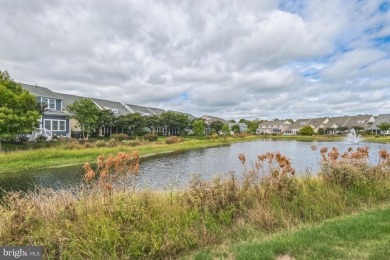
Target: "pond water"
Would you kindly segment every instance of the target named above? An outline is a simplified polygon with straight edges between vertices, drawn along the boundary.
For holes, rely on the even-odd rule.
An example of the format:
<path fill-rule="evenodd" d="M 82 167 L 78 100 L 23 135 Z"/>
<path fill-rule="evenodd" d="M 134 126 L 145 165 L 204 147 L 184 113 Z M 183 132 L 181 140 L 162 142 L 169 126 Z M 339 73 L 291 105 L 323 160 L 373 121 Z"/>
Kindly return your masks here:
<path fill-rule="evenodd" d="M 342 152 L 346 151 L 350 146 L 355 149 L 360 146 L 368 146 L 370 153 L 369 161 L 374 164 L 378 162 L 378 151 L 382 149 L 390 149 L 390 144 L 364 143 L 353 144 L 350 142 L 305 142 L 293 140 L 287 141 L 266 140 L 240 143 L 236 143 L 226 146 L 169 154 L 147 159 L 142 159 L 140 167 L 140 173 L 137 183 L 138 188 L 146 188 L 164 190 L 179 189 L 187 186 L 193 174 L 198 174 L 205 179 L 210 179 L 216 175 L 224 176 L 233 171 L 240 175 L 243 173 L 243 167 L 238 159 L 238 155 L 242 153 L 245 154 L 247 163 L 254 162 L 258 155 L 268 152 L 274 152 L 278 151 L 290 158 L 294 169 L 296 170 L 297 174 L 303 174 L 307 171 L 315 173 L 319 170 L 319 151 L 315 152 L 311 151 L 311 145 L 316 144 L 319 148 L 324 147 L 332 148 L 336 147 Z M 81 165 L 77 166 L 26 171 L 15 173 L 8 173 L 0 174 L 0 197 L 7 191 L 14 191 L 18 190 L 25 191 L 34 189 L 37 187 L 45 187 L 57 189 L 72 187 L 76 186 L 82 183 L 83 170 Z"/>

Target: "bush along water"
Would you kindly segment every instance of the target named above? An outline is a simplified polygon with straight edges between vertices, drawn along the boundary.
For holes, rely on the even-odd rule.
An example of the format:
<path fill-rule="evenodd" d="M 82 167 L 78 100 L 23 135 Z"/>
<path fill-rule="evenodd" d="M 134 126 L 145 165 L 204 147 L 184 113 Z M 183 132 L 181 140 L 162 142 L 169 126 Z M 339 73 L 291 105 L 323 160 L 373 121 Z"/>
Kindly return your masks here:
<path fill-rule="evenodd" d="M 320 173 L 315 176 L 296 177 L 295 172 L 288 158 L 278 152 L 261 154 L 254 162 L 247 162 L 245 155 L 241 153 L 238 157 L 243 166 L 243 174 L 229 173 L 225 178 L 217 177 L 210 181 L 203 180 L 198 176 L 194 176 L 187 189 L 171 192 L 135 190 L 136 180 L 139 170 L 139 157 L 137 153 L 129 154 L 121 153 L 107 157 L 98 157 L 96 168 L 84 163 L 86 185 L 70 190 L 55 191 L 42 189 L 35 193 L 9 193 L 0 206 L 0 242 L 4 245 L 43 245 L 45 259 L 100 259 L 175 258 L 195 249 L 221 243 L 233 243 L 236 239 L 294 227 L 302 223 L 313 223 L 337 216 L 357 211 L 361 208 L 376 205 L 389 200 L 390 196 L 390 154 L 384 150 L 379 153 L 380 160 L 377 165 L 367 164 L 368 152 L 366 147 L 341 153 L 336 149 L 322 148 L 319 152 L 322 160 Z"/>

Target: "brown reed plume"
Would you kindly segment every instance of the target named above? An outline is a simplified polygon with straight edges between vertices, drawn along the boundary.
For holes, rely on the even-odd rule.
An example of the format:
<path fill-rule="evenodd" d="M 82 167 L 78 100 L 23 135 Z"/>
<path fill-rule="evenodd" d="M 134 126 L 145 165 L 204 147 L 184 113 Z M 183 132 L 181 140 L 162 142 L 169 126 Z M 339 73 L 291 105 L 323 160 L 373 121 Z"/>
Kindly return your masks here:
<path fill-rule="evenodd" d="M 139 172 L 139 168 L 140 158 L 138 152 L 134 151 L 132 155 L 128 154 L 129 153 L 120 152 L 115 156 L 110 155 L 108 158 L 104 158 L 104 156 L 99 156 L 97 160 L 97 168 L 95 172 L 87 161 L 83 166 L 85 172 L 84 179 L 86 182 L 90 182 L 95 179 L 96 175 L 100 176 L 97 183 L 102 190 L 104 195 L 110 194 L 114 186 L 114 183 L 122 177 L 123 183 L 123 191 L 126 191 L 127 183 L 128 176 L 138 176 Z M 135 188 L 135 181 L 131 185 Z"/>

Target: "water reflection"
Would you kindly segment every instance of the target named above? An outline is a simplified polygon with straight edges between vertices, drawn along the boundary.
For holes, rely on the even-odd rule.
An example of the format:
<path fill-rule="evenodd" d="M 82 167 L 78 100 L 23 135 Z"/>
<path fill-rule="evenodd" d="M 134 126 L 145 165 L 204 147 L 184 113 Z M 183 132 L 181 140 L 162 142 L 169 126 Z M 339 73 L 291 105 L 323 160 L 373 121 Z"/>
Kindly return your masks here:
<path fill-rule="evenodd" d="M 210 179 L 216 175 L 225 175 L 230 171 L 235 171 L 239 176 L 242 172 L 243 168 L 238 158 L 238 154 L 245 153 L 247 162 L 255 161 L 259 154 L 278 151 L 290 158 L 293 166 L 298 174 L 307 171 L 314 172 L 318 171 L 319 165 L 319 155 L 311 151 L 311 145 L 316 144 L 319 148 L 324 147 L 332 148 L 336 147 L 343 152 L 352 146 L 355 150 L 358 146 L 370 146 L 370 163 L 376 163 L 379 159 L 377 154 L 380 149 L 388 149 L 389 145 L 385 144 L 369 143 L 362 143 L 355 145 L 348 142 L 302 142 L 293 140 L 289 141 L 278 141 L 269 140 L 233 144 L 229 146 L 218 147 L 172 154 L 167 154 L 157 157 L 141 160 L 141 170 L 137 187 L 142 188 L 159 189 L 166 190 L 183 188 L 188 184 L 190 179 L 193 174 L 199 174 L 205 179 Z M 32 190 L 38 187 L 46 187 L 56 189 L 71 187 L 82 184 L 83 170 L 81 166 L 72 166 L 68 167 L 27 171 L 16 173 L 0 174 L 0 187 L 4 191 L 0 191 L 0 195 L 6 191 L 12 191 L 19 190 L 23 191 Z"/>

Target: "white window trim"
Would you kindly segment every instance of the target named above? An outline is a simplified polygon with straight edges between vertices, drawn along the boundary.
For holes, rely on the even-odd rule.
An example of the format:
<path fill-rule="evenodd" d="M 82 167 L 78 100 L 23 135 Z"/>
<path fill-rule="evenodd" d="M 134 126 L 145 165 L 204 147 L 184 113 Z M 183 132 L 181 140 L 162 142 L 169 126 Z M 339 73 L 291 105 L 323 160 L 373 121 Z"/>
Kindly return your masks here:
<path fill-rule="evenodd" d="M 50 129 L 48 129 L 46 130 L 55 131 L 59 131 L 64 132 L 62 131 L 67 131 L 66 120 L 50 119 L 44 119 L 44 124 L 42 125 L 46 128 L 46 121 L 50 121 Z M 54 130 L 53 129 L 53 121 L 57 121 L 58 123 L 58 129 Z M 61 130 L 60 127 L 60 122 L 64 122 L 64 130 Z"/>
<path fill-rule="evenodd" d="M 43 100 L 46 100 L 44 99 L 48 100 L 47 106 L 48 105 L 47 109 L 52 109 L 57 110 L 57 100 L 52 98 L 42 97 L 41 96 L 40 101 L 43 105 Z M 50 100 L 54 100 L 54 108 L 50 108 Z"/>

